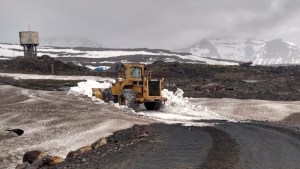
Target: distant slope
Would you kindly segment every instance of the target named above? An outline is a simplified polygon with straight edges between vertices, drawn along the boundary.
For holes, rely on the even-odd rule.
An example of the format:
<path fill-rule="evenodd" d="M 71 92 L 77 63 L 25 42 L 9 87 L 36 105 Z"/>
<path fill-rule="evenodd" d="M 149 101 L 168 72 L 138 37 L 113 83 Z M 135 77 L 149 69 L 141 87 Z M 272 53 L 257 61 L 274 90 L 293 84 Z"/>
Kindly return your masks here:
<path fill-rule="evenodd" d="M 257 65 L 265 65 L 288 64 L 300 64 L 300 50 L 295 44 L 279 39 L 268 41 L 264 40 L 244 39 L 205 39 L 198 42 L 191 46 L 179 51 L 185 52 L 189 52 L 196 56 L 213 58 L 218 59 L 234 60 L 239 61 L 247 62 L 251 61 Z"/>
<path fill-rule="evenodd" d="M 152 63 L 155 61 L 161 61 L 172 62 L 176 61 L 183 62 L 191 62 L 207 64 L 218 65 L 238 65 L 234 62 L 224 61 L 219 61 L 212 59 L 191 55 L 190 53 L 177 52 L 173 52 L 168 50 L 162 49 L 132 48 L 134 49 L 120 49 L 102 48 L 80 47 L 69 48 L 57 47 L 47 47 L 39 46 L 38 49 L 38 56 L 44 55 L 48 55 L 52 57 L 57 58 L 64 61 L 69 61 L 92 62 L 99 63 L 108 62 L 112 63 L 117 62 L 133 62 Z M 9 59 L 13 57 L 19 56 L 23 56 L 23 50 L 22 46 L 18 45 L 8 44 L 0 44 L 0 59 Z"/>

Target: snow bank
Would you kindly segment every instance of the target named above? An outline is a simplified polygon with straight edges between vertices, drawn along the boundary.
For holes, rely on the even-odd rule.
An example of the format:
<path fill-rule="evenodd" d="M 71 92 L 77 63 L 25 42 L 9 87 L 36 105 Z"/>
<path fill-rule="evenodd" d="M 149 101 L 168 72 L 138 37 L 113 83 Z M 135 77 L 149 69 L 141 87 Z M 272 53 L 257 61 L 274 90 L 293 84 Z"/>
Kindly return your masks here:
<path fill-rule="evenodd" d="M 153 119 L 161 121 L 167 123 L 171 124 L 176 123 L 180 123 L 187 126 L 201 126 L 214 125 L 213 123 L 209 124 L 204 122 L 206 121 L 204 120 L 224 120 L 233 121 L 233 120 L 219 115 L 210 110 L 206 107 L 203 106 L 199 104 L 195 104 L 191 103 L 187 97 L 183 97 L 184 91 L 178 88 L 176 92 L 169 91 L 165 88 L 162 92 L 162 95 L 168 99 L 165 103 L 161 109 L 161 111 L 149 111 L 139 112 L 140 115 L 147 116 Z M 199 120 L 205 121 L 203 122 L 199 122 Z"/>
<path fill-rule="evenodd" d="M 12 73 L 0 73 L 0 77 L 11 77 L 17 80 L 22 79 L 43 79 L 60 80 L 90 80 L 105 81 L 114 82 L 115 80 L 115 79 L 98 76 L 70 76 L 64 75 L 66 76 L 60 75 L 46 75 L 34 74 L 30 74 Z"/>
<path fill-rule="evenodd" d="M 187 97 L 183 97 L 184 91 L 178 88 L 175 93 L 166 89 L 162 90 L 162 95 L 168 99 L 159 111 L 148 111 L 142 108 L 142 103 L 137 113 L 142 116 L 146 116 L 152 119 L 167 123 L 180 123 L 186 125 L 200 126 L 209 125 L 213 125 L 204 123 L 206 122 L 200 123 L 197 121 L 201 120 L 232 120 L 219 115 L 213 112 L 206 107 L 204 107 L 199 104 L 195 104 L 191 103 Z M 92 96 L 92 88 L 100 88 L 102 89 L 111 87 L 111 83 L 103 82 L 105 83 L 101 83 L 91 80 L 86 81 L 78 83 L 78 86 L 71 88 L 68 94 L 79 95 L 85 95 L 89 97 L 97 103 L 104 103 L 103 101 Z M 123 111 L 128 110 L 128 106 L 121 106 L 117 103 L 113 105 L 119 109 Z M 133 109 L 132 112 L 136 112 Z"/>
<path fill-rule="evenodd" d="M 88 80 L 84 82 L 80 82 L 76 84 L 79 85 L 75 87 L 71 87 L 68 93 L 68 94 L 79 95 L 85 95 L 92 98 L 92 88 L 99 88 L 103 89 L 112 87 L 111 86 L 111 83 L 105 82 L 101 83 L 94 80 Z"/>
<path fill-rule="evenodd" d="M 200 116 L 202 111 L 209 111 L 205 108 L 207 107 L 203 107 L 200 105 L 194 105 L 190 103 L 187 97 L 183 97 L 184 91 L 178 88 L 176 92 L 174 93 L 171 91 L 167 91 L 169 90 L 165 89 L 162 91 L 162 95 L 168 99 L 164 106 L 163 105 L 162 111 L 167 112 L 173 112 L 173 113 L 189 115 L 194 116 Z"/>

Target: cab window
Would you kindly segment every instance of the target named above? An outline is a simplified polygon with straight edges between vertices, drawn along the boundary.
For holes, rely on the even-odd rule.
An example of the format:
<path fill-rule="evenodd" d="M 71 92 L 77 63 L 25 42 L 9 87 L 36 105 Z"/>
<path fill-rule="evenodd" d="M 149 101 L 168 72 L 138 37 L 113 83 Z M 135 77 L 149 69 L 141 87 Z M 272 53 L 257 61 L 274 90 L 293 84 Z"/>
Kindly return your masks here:
<path fill-rule="evenodd" d="M 135 67 L 133 68 L 131 68 L 131 78 L 141 78 L 141 68 Z"/>

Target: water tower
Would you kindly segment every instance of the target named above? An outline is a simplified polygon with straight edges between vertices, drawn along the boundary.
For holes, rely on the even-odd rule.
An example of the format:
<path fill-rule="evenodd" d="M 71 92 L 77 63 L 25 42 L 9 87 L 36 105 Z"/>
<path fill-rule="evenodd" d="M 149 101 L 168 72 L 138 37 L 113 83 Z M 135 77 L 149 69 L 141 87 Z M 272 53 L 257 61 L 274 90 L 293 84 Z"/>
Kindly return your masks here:
<path fill-rule="evenodd" d="M 24 32 L 19 32 L 20 40 L 20 44 L 23 46 L 24 50 L 24 58 L 27 59 L 31 59 L 35 60 L 37 57 L 37 47 L 39 44 L 39 39 L 38 32 L 30 31 L 22 31 Z"/>

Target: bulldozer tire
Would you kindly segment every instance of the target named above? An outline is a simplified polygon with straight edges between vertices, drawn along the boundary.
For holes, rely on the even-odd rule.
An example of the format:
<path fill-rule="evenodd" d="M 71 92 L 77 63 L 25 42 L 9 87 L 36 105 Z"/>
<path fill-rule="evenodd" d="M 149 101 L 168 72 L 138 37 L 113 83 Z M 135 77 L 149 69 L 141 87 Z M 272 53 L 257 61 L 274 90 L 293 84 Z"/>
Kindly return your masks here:
<path fill-rule="evenodd" d="M 113 102 L 116 103 L 118 103 L 118 96 L 116 95 L 113 96 L 114 98 Z"/>
<path fill-rule="evenodd" d="M 161 108 L 162 104 L 162 102 L 145 102 L 144 104 L 147 110 L 159 110 Z"/>
<path fill-rule="evenodd" d="M 138 108 L 138 105 L 136 101 L 136 95 L 132 89 L 124 89 L 121 94 L 119 98 L 119 103 L 120 105 L 124 105 L 129 107 L 135 110 Z"/>
<path fill-rule="evenodd" d="M 103 96 L 103 100 L 104 102 L 108 102 L 113 101 L 114 103 L 114 99 L 115 100 L 113 95 L 112 94 L 111 90 L 109 89 L 104 89 L 102 92 Z"/>

